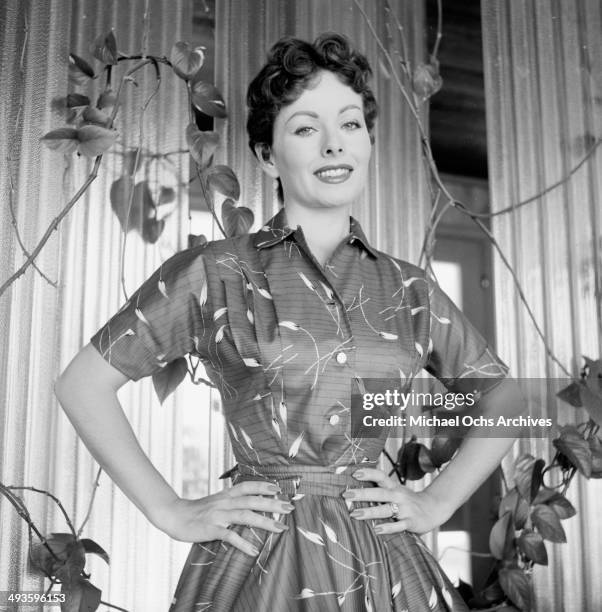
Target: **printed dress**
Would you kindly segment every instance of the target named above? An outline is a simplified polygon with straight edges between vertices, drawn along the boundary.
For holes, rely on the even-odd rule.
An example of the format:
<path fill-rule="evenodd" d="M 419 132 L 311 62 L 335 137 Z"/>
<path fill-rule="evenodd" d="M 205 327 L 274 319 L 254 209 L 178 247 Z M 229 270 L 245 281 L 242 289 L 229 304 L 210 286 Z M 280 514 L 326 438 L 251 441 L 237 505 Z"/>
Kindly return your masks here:
<path fill-rule="evenodd" d="M 350 219 L 350 233 L 323 268 L 311 255 L 301 229 L 289 228 L 283 209 L 257 233 L 211 243 L 178 253 L 161 266 L 92 339 L 94 346 L 115 367 L 134 380 L 155 373 L 172 360 L 190 353 L 199 357 L 222 396 L 224 413 L 238 466 L 234 483 L 253 478 L 278 482 L 284 499 L 293 501 L 294 512 L 274 517 L 290 526 L 282 535 L 244 526 L 231 527 L 261 551 L 255 559 L 220 541 L 193 544 L 174 596 L 170 611 L 320 611 L 457 611 L 467 609 L 421 539 L 412 533 L 376 535 L 373 528 L 379 521 L 358 521 L 348 516 L 352 505 L 340 496 L 346 489 L 372 485 L 355 479 L 350 475 L 361 466 L 375 467 L 388 434 L 386 428 L 370 438 L 352 426 L 350 399 L 353 387 L 361 388 L 363 379 L 394 378 L 408 384 L 423 367 L 452 390 L 460 389 L 464 377 L 479 378 L 485 391 L 506 375 L 506 367 L 490 350 L 486 342 L 422 270 L 371 248 L 357 221 Z"/>

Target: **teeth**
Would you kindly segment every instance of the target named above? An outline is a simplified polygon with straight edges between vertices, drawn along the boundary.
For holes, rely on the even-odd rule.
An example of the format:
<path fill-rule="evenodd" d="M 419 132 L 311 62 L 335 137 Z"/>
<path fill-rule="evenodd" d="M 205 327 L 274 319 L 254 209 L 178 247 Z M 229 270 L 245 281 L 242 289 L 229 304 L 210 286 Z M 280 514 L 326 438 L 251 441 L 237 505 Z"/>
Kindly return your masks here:
<path fill-rule="evenodd" d="M 349 169 L 342 168 L 330 169 L 317 172 L 319 176 L 324 177 L 340 177 L 349 173 Z"/>

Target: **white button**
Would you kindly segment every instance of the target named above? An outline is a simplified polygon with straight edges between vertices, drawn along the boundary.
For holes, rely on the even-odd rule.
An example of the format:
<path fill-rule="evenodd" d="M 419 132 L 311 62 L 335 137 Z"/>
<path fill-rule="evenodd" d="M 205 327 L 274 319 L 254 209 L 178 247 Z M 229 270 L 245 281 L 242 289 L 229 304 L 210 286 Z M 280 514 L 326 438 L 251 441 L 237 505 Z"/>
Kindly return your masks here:
<path fill-rule="evenodd" d="M 347 361 L 347 355 L 343 352 L 338 352 L 336 356 L 336 361 L 340 364 L 345 364 Z"/>
<path fill-rule="evenodd" d="M 332 415 L 329 420 L 330 424 L 330 425 L 335 426 L 339 423 L 340 419 L 339 415 L 335 414 L 336 415 Z"/>

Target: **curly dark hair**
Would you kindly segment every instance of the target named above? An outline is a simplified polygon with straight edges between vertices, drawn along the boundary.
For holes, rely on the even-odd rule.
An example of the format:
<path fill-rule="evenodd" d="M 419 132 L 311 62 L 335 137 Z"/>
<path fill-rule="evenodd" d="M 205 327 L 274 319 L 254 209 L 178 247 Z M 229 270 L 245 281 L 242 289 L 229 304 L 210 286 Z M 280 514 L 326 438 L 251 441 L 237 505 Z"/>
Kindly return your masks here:
<path fill-rule="evenodd" d="M 365 122 L 372 142 L 374 141 L 373 130 L 377 112 L 377 104 L 373 93 L 368 84 L 372 71 L 365 56 L 353 49 L 347 38 L 339 34 L 330 32 L 319 35 L 312 44 L 290 36 L 284 37 L 274 44 L 268 53 L 267 62 L 250 84 L 247 93 L 248 118 L 247 127 L 250 149 L 256 154 L 255 148 L 258 144 L 271 147 L 272 143 L 274 122 L 281 108 L 295 101 L 319 71 L 324 70 L 334 73 L 345 84 L 361 95 Z"/>

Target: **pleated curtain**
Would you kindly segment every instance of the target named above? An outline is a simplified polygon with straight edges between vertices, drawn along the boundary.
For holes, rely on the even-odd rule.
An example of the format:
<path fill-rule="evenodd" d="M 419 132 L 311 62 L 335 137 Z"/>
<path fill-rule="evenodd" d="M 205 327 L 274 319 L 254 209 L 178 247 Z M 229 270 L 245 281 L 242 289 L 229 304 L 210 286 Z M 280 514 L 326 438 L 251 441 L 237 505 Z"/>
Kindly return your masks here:
<path fill-rule="evenodd" d="M 122 255 L 125 291 L 131 294 L 162 260 L 186 245 L 188 156 L 171 156 L 169 162 L 144 163 L 136 181 L 147 179 L 153 190 L 162 184 L 176 189 L 176 205 L 157 244 L 148 246 L 132 231 L 124 248 L 122 232 L 109 202 L 109 186 L 124 173 L 124 150 L 142 145 L 144 161 L 150 154 L 186 149 L 184 130 L 188 121 L 185 87 L 166 69 L 158 92 L 141 112 L 157 85 L 152 67 L 144 68 L 128 83 L 117 123 L 118 143 L 105 156 L 97 179 L 53 235 L 35 262 L 54 287 L 31 267 L 0 299 L 0 477 L 5 484 L 34 486 L 56 494 L 78 527 L 86 515 L 97 467 L 58 406 L 52 391 L 53 381 L 90 336 L 124 301 L 121 279 Z M 16 226 L 25 249 L 32 250 L 45 230 L 88 176 L 93 160 L 72 155 L 67 158 L 42 146 L 39 139 L 48 131 L 66 125 L 58 100 L 77 90 L 95 101 L 104 86 L 104 76 L 77 88 L 68 82 L 68 52 L 74 52 L 88 60 L 97 71 L 101 64 L 91 57 L 89 47 L 97 35 L 114 30 L 120 52 L 168 56 L 173 42 L 191 38 L 191 4 L 183 1 L 133 0 L 126 2 L 94 2 L 90 0 L 51 0 L 44 2 L 10 0 L 0 3 L 0 83 L 2 136 L 0 146 L 0 283 L 4 282 L 26 259 L 17 239 Z M 96 540 L 111 556 L 110 568 L 97 558 L 86 565 L 93 583 L 103 590 L 103 600 L 130 610 L 167 610 L 188 546 L 173 541 L 150 525 L 139 511 L 102 475 L 85 536 Z M 148 381 L 124 386 L 121 396 L 128 416 L 142 444 L 166 479 L 181 489 L 182 474 L 181 429 L 183 402 L 169 399 L 160 407 Z M 12 506 L 0 498 L 0 590 L 39 590 L 43 581 L 27 569 L 27 528 Z M 46 497 L 29 491 L 21 493 L 35 522 L 44 533 L 69 531 L 56 508 Z M 200 397 L 198 409 L 209 411 L 209 401 Z M 124 70 L 114 69 L 115 87 Z"/>
<path fill-rule="evenodd" d="M 583 364 L 583 354 L 595 360 L 601 356 L 602 286 L 602 147 L 596 147 L 602 137 L 602 5 L 598 0 L 513 2 L 482 0 L 491 210 L 497 211 L 528 198 L 559 182 L 559 186 L 519 210 L 494 218 L 492 226 L 496 238 L 513 265 L 535 317 L 557 359 L 575 376 Z M 551 553 L 548 567 L 536 566 L 534 580 L 538 610 L 584 611 L 602 609 L 602 584 L 599 579 L 602 533 L 602 482 L 575 477 L 567 495 L 579 513 L 563 523 L 569 543 L 546 546 Z M 548 379 L 565 377 L 559 368 L 548 356 L 500 258 L 495 259 L 495 288 L 498 348 L 517 377 Z M 585 413 L 557 403 L 551 395 L 543 405 L 561 424 L 587 420 Z M 549 440 L 522 440 L 515 453 L 529 452 L 550 461 L 553 451 Z M 576 172 L 571 171 L 589 156 Z"/>

